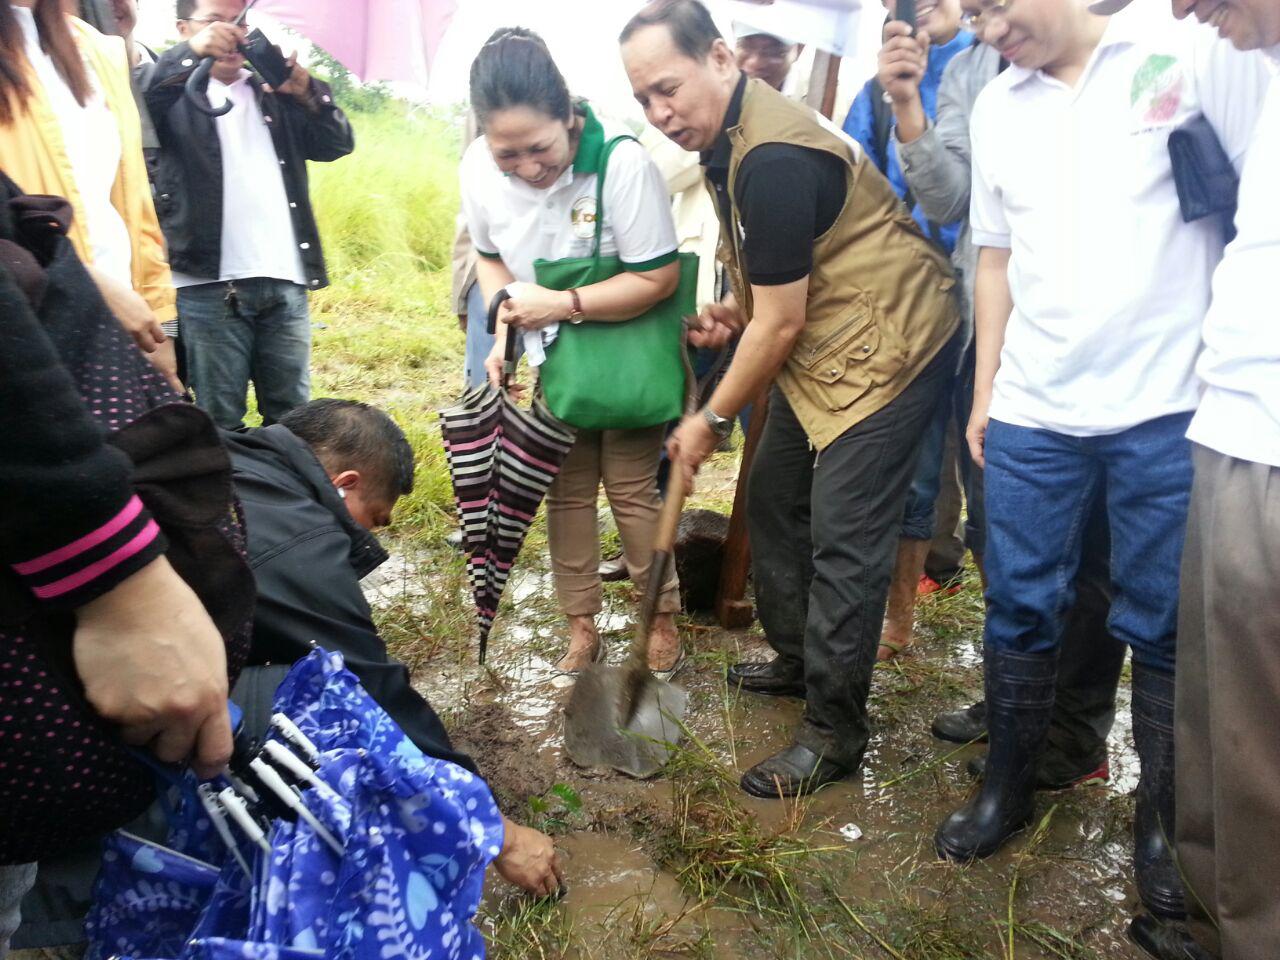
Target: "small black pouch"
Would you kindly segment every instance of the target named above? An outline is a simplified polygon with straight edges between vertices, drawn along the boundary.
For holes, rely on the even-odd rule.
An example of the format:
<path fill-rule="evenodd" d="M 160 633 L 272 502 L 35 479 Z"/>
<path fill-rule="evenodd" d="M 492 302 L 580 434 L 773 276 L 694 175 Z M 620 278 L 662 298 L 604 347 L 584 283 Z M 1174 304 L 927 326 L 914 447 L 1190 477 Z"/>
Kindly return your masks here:
<path fill-rule="evenodd" d="M 1231 224 L 1236 210 L 1239 180 L 1235 169 L 1207 119 L 1201 113 L 1183 124 L 1169 134 L 1168 147 L 1183 220 L 1190 222 L 1215 214 L 1224 214 L 1230 238 L 1235 233 Z"/>

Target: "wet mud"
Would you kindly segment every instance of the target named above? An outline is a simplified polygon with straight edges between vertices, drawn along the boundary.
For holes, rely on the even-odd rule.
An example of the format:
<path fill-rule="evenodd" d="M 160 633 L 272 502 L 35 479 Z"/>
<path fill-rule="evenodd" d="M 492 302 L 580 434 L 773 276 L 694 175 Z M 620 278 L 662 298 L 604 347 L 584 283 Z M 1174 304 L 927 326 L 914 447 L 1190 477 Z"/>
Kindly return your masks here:
<path fill-rule="evenodd" d="M 681 628 L 691 659 L 676 680 L 690 692 L 690 751 L 699 755 L 696 776 L 720 778 L 711 800 L 692 788 L 689 772 L 636 781 L 617 773 L 577 769 L 561 751 L 561 711 L 574 681 L 553 671 L 563 645 L 546 574 L 535 571 L 515 578 L 492 638 L 487 668 L 476 665 L 473 650 L 434 659 L 415 670 L 415 682 L 441 713 L 458 743 L 475 757 L 508 815 L 554 834 L 565 859 L 570 894 L 554 908 L 557 935 L 536 950 L 494 948 L 495 956 L 631 957 L 896 957 L 919 960 L 1009 957 L 1013 921 L 1012 956 L 1029 960 L 1142 957 L 1123 934 L 1137 901 L 1130 879 L 1130 828 L 1136 771 L 1125 688 L 1111 740 L 1111 783 L 1038 796 L 1043 821 L 988 861 L 964 868 L 938 862 L 931 843 L 935 827 L 973 788 L 964 764 L 982 748 L 943 743 L 928 734 L 929 721 L 937 710 L 963 705 L 980 689 L 980 600 L 971 589 L 958 597 L 922 602 L 917 644 L 909 658 L 877 670 L 871 706 L 875 734 L 858 774 L 799 803 L 752 799 L 734 787 L 739 773 L 787 744 L 804 707 L 800 700 L 731 694 L 722 679 L 726 663 L 770 655 L 761 637 L 689 620 Z M 732 882 L 705 898 L 706 863 L 696 863 L 697 836 L 723 829 L 711 803 L 732 809 L 733 828 L 771 844 L 790 843 L 804 865 L 793 870 L 804 903 L 819 904 L 840 930 L 811 918 L 761 914 Z M 601 628 L 612 640 L 609 661 L 622 662 L 632 606 L 629 590 L 611 586 Z M 487 923 L 500 924 L 521 908 L 514 892 L 495 881 L 486 898 Z M 395 591 L 394 576 L 374 585 L 379 597 Z M 556 791 L 578 798 L 581 806 L 568 810 Z M 413 562 L 394 569 L 412 577 Z"/>

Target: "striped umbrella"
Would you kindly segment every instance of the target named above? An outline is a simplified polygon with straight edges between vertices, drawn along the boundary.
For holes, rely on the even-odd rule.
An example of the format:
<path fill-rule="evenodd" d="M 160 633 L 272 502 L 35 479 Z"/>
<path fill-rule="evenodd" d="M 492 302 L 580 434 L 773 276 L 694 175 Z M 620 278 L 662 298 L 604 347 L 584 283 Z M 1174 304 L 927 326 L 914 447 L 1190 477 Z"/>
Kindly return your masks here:
<path fill-rule="evenodd" d="M 484 664 L 489 633 L 513 565 L 540 504 L 574 442 L 574 431 L 552 415 L 539 395 L 528 409 L 519 406 L 505 389 L 516 363 L 516 330 L 509 328 L 506 346 L 506 373 L 502 390 L 487 383 L 465 394 L 455 406 L 438 411 L 458 510 L 479 628 L 479 661 Z M 501 293 L 491 309 L 491 328 L 496 309 L 504 297 Z"/>

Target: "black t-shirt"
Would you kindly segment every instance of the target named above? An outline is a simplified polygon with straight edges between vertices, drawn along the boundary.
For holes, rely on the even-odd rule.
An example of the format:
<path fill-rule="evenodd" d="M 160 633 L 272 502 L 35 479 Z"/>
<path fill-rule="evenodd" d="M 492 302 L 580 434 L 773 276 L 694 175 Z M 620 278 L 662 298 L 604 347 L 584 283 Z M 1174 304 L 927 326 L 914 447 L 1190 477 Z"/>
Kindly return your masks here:
<path fill-rule="evenodd" d="M 783 143 L 765 143 L 750 151 L 741 161 L 735 186 L 735 202 L 741 218 L 744 267 L 749 283 L 762 286 L 780 285 L 800 280 L 812 271 L 814 241 L 830 229 L 847 201 L 846 165 L 837 157 L 824 151 Z M 732 222 L 728 207 L 727 184 L 730 147 L 727 136 L 723 134 L 715 147 L 701 158 L 727 222 Z M 738 125 L 746 81 L 745 74 L 736 90 L 726 115 L 725 129 Z"/>

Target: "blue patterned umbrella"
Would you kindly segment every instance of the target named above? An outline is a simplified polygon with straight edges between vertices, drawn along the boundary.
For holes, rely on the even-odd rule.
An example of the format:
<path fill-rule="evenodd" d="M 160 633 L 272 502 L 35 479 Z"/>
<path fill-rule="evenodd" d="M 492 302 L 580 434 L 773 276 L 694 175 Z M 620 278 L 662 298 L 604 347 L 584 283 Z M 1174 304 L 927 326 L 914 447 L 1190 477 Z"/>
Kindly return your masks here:
<path fill-rule="evenodd" d="M 317 650 L 296 665 L 277 692 L 276 707 L 318 748 L 316 783 L 299 795 L 320 830 L 306 818 L 273 820 L 265 836 L 265 849 L 248 839 L 231 856 L 195 798 L 195 781 L 190 779 L 168 845 L 159 846 L 120 832 L 109 839 L 87 926 L 90 960 L 112 957 L 164 960 L 315 960 L 472 959 L 484 957 L 484 940 L 472 922 L 481 897 L 485 867 L 501 852 L 503 823 L 485 781 L 458 766 L 423 755 L 360 686 L 338 655 Z"/>

